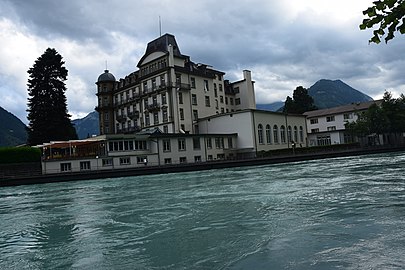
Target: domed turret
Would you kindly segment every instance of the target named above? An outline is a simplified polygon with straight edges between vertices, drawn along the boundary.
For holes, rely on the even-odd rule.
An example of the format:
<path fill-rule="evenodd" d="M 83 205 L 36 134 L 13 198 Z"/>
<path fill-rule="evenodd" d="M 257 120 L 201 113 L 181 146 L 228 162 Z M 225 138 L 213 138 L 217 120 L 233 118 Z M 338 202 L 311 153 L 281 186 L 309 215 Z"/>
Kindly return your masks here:
<path fill-rule="evenodd" d="M 115 82 L 116 80 L 113 74 L 109 73 L 109 70 L 105 70 L 104 73 L 99 76 L 97 82 Z"/>

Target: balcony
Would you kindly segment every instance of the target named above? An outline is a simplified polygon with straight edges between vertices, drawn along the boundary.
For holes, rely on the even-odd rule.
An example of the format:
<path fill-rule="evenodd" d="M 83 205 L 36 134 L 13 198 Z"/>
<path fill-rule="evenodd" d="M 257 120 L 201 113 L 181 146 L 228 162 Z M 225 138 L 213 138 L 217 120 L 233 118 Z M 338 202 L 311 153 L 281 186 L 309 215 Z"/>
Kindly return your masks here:
<path fill-rule="evenodd" d="M 150 112 L 159 111 L 160 109 L 161 108 L 159 103 L 154 103 L 152 104 L 146 105 L 146 108 L 145 109 Z"/>
<path fill-rule="evenodd" d="M 100 110 L 111 109 L 112 109 L 112 104 L 108 102 L 106 103 L 102 103 L 95 107 L 95 110 L 98 112 L 100 112 Z"/>
<path fill-rule="evenodd" d="M 191 88 L 190 84 L 183 83 L 177 82 L 176 82 L 174 86 L 178 91 L 187 91 L 191 90 Z"/>
<path fill-rule="evenodd" d="M 116 120 L 119 122 L 126 122 L 127 118 L 127 115 L 123 114 L 124 115 L 118 115 L 117 113 L 116 118 Z"/>
<path fill-rule="evenodd" d="M 139 111 L 132 111 L 134 112 L 129 112 L 128 115 L 129 118 L 132 119 L 138 119 L 140 114 Z"/>

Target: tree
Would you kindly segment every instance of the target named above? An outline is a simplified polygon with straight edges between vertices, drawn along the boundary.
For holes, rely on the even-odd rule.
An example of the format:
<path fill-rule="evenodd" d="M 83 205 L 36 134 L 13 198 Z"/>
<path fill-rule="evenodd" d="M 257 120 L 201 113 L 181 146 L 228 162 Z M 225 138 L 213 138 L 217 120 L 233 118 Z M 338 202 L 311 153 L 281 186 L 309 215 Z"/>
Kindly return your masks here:
<path fill-rule="evenodd" d="M 28 144 L 35 145 L 51 141 L 62 140 L 77 139 L 77 135 L 75 130 L 69 119 L 70 116 L 67 111 L 67 102 L 65 94 L 66 89 L 65 84 L 68 72 L 64 66 L 64 62 L 61 55 L 54 49 L 48 48 L 35 62 L 32 68 L 27 71 L 29 75 L 28 84 L 28 116 L 29 124 L 27 128 L 28 134 Z"/>
<path fill-rule="evenodd" d="M 373 31 L 373 37 L 369 41 L 377 44 L 381 42 L 381 38 L 385 35 L 385 42 L 387 42 L 395 37 L 394 33 L 398 31 L 403 35 L 405 32 L 405 0 L 380 0 L 372 2 L 374 5 L 363 11 L 363 14 L 369 18 L 364 19 L 362 23 L 359 27 L 363 30 L 376 27 L 378 28 Z"/>
<path fill-rule="evenodd" d="M 290 96 L 287 96 L 284 107 L 284 112 L 288 113 L 292 113 L 301 114 L 307 111 L 315 110 L 317 109 L 315 105 L 314 106 L 314 101 L 312 97 L 308 94 L 308 90 L 301 86 L 299 86 L 294 90 L 292 99 Z"/>

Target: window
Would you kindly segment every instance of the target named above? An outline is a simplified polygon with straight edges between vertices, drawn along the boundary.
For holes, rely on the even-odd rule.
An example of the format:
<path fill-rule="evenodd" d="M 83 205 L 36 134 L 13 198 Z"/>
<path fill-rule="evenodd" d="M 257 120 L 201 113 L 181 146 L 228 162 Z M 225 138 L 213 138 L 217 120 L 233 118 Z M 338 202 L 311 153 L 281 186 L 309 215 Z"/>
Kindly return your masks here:
<path fill-rule="evenodd" d="M 194 161 L 197 162 L 201 162 L 201 156 L 194 156 Z"/>
<path fill-rule="evenodd" d="M 183 104 L 183 99 L 182 92 L 179 92 L 178 95 L 179 100 L 179 104 Z"/>
<path fill-rule="evenodd" d="M 72 170 L 72 168 L 71 163 L 62 163 L 60 164 L 61 172 L 67 172 Z"/>
<path fill-rule="evenodd" d="M 163 140 L 163 151 L 166 152 L 170 152 L 171 150 L 171 144 L 169 139 L 165 140 Z"/>
<path fill-rule="evenodd" d="M 152 90 L 156 90 L 156 78 L 153 78 L 152 81 Z"/>
<path fill-rule="evenodd" d="M 224 160 L 225 159 L 225 155 L 223 154 L 217 154 L 217 159 L 220 160 Z"/>
<path fill-rule="evenodd" d="M 300 142 L 303 143 L 304 141 L 304 135 L 303 128 L 301 125 L 299 129 L 300 138 Z"/>
<path fill-rule="evenodd" d="M 195 79 L 194 77 L 190 77 L 191 88 L 196 88 Z"/>
<path fill-rule="evenodd" d="M 315 128 L 317 129 L 311 129 L 311 133 L 315 133 L 319 132 L 319 128 Z"/>
<path fill-rule="evenodd" d="M 186 157 L 180 157 L 180 160 L 179 158 L 180 163 L 186 163 L 187 161 Z"/>
<path fill-rule="evenodd" d="M 217 89 L 217 85 L 218 84 L 214 83 L 214 96 L 217 97 L 218 96 Z"/>
<path fill-rule="evenodd" d="M 144 93 L 147 93 L 148 91 L 148 87 L 147 82 L 146 80 L 143 84 L 143 89 Z"/>
<path fill-rule="evenodd" d="M 160 85 L 161 87 L 165 86 L 165 75 L 161 75 L 160 78 Z"/>
<path fill-rule="evenodd" d="M 197 95 L 196 94 L 192 94 L 192 105 L 197 105 Z"/>
<path fill-rule="evenodd" d="M 204 91 L 209 91 L 209 87 L 208 80 L 204 80 Z"/>
<path fill-rule="evenodd" d="M 212 148 L 212 138 L 207 138 L 206 142 L 207 144 L 207 148 L 210 149 Z"/>
<path fill-rule="evenodd" d="M 345 113 L 344 116 L 344 120 L 352 119 L 353 118 L 353 114 L 351 113 Z"/>
<path fill-rule="evenodd" d="M 225 97 L 225 104 L 228 105 L 228 97 Z"/>
<path fill-rule="evenodd" d="M 166 93 L 162 93 L 161 96 L 162 105 L 163 105 L 167 103 L 166 97 Z"/>
<path fill-rule="evenodd" d="M 165 125 L 163 127 L 163 133 L 168 133 L 168 127 L 169 126 Z"/>
<path fill-rule="evenodd" d="M 178 138 L 178 150 L 181 151 L 185 151 L 186 149 L 186 145 L 185 140 L 184 138 L 180 138 L 179 140 Z"/>
<path fill-rule="evenodd" d="M 331 145 L 331 139 L 329 135 L 325 136 L 318 136 L 317 139 L 318 146 Z"/>
<path fill-rule="evenodd" d="M 185 109 L 181 108 L 179 109 L 180 119 L 180 120 L 184 120 L 184 110 Z"/>
<path fill-rule="evenodd" d="M 216 137 L 215 140 L 215 147 L 218 149 L 223 149 L 224 147 L 224 138 L 218 137 Z"/>
<path fill-rule="evenodd" d="M 168 120 L 168 113 L 166 109 L 164 109 L 163 111 L 162 109 L 162 114 L 163 122 L 167 122 Z"/>
<path fill-rule="evenodd" d="M 330 126 L 326 128 L 328 129 L 326 130 L 331 131 L 335 131 L 336 130 L 336 126 Z"/>
<path fill-rule="evenodd" d="M 103 159 L 102 162 L 102 166 L 113 166 L 113 159 L 109 158 L 111 159 Z"/>
<path fill-rule="evenodd" d="M 335 116 L 327 116 L 326 119 L 327 122 L 330 122 L 335 121 Z"/>
<path fill-rule="evenodd" d="M 233 142 L 232 137 L 229 137 L 228 140 L 228 148 L 231 149 L 233 148 Z"/>
<path fill-rule="evenodd" d="M 213 156 L 212 155 L 208 155 L 207 158 L 208 162 L 209 161 L 213 160 Z"/>
<path fill-rule="evenodd" d="M 266 142 L 267 144 L 271 144 L 271 129 L 270 125 L 267 124 L 266 127 L 266 132 L 265 130 L 266 134 Z"/>
<path fill-rule="evenodd" d="M 281 142 L 281 143 L 285 144 L 286 142 L 286 141 L 285 126 L 284 128 L 283 124 L 280 128 Z"/>
<path fill-rule="evenodd" d="M 239 92 L 239 87 L 235 87 L 234 89 L 234 93 L 239 93 L 240 91 Z"/>
<path fill-rule="evenodd" d="M 294 126 L 294 142 L 298 142 L 298 130 L 297 126 Z"/>
<path fill-rule="evenodd" d="M 83 161 L 81 162 L 80 163 L 80 170 L 90 170 L 90 161 Z"/>
<path fill-rule="evenodd" d="M 154 125 L 160 124 L 159 123 L 159 119 L 158 112 L 156 112 L 153 114 L 154 120 Z"/>
<path fill-rule="evenodd" d="M 222 84 L 219 84 L 219 91 L 222 92 L 223 91 L 223 87 Z"/>
<path fill-rule="evenodd" d="M 164 164 L 172 164 L 172 159 L 170 158 L 165 158 L 164 160 Z"/>
<path fill-rule="evenodd" d="M 235 105 L 240 105 L 241 104 L 240 99 L 241 98 L 235 98 Z"/>
<path fill-rule="evenodd" d="M 137 159 L 137 163 L 140 164 L 145 164 L 145 166 L 148 162 L 147 157 L 145 156 L 138 156 Z"/>
<path fill-rule="evenodd" d="M 274 143 L 279 143 L 278 132 L 278 126 L 276 125 L 274 125 L 273 130 L 273 135 Z"/>
<path fill-rule="evenodd" d="M 317 124 L 318 123 L 318 119 L 316 118 L 312 119 L 310 119 L 310 124 Z"/>
<path fill-rule="evenodd" d="M 145 125 L 148 126 L 150 125 L 150 118 L 148 113 L 146 113 L 145 116 Z"/>
<path fill-rule="evenodd" d="M 130 163 L 130 158 L 128 157 L 123 157 L 121 158 L 120 159 L 120 165 L 129 165 Z"/>
<path fill-rule="evenodd" d="M 234 99 L 232 98 L 230 98 L 230 105 L 234 105 Z"/>
<path fill-rule="evenodd" d="M 201 149 L 200 140 L 200 138 L 193 138 L 193 148 L 194 150 L 198 150 Z"/>
<path fill-rule="evenodd" d="M 220 96 L 220 103 L 224 103 L 224 97 L 222 96 Z"/>
<path fill-rule="evenodd" d="M 198 120 L 198 110 L 193 110 L 193 120 L 196 121 Z"/>
<path fill-rule="evenodd" d="M 263 128 L 262 124 L 259 124 L 258 127 L 258 140 L 259 144 L 263 144 Z"/>
<path fill-rule="evenodd" d="M 205 96 L 205 105 L 206 107 L 210 107 L 210 97 L 209 96 Z"/>

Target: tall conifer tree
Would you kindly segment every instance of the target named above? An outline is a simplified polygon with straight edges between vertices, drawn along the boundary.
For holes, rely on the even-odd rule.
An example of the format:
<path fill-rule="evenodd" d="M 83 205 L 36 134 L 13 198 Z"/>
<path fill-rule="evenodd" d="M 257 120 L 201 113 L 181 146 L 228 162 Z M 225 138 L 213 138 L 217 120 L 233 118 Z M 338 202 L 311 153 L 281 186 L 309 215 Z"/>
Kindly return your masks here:
<path fill-rule="evenodd" d="M 77 139 L 77 134 L 69 118 L 70 116 L 67 111 L 67 102 L 65 94 L 66 89 L 65 82 L 67 78 L 68 72 L 64 66 L 64 62 L 61 55 L 54 49 L 48 48 L 35 62 L 32 68 L 28 70 L 29 77 L 28 82 L 28 117 L 29 123 L 28 128 L 28 144 L 33 145 L 39 144 L 51 141 L 62 140 Z"/>

